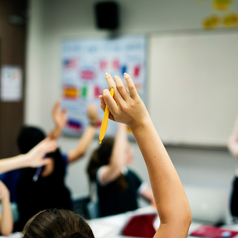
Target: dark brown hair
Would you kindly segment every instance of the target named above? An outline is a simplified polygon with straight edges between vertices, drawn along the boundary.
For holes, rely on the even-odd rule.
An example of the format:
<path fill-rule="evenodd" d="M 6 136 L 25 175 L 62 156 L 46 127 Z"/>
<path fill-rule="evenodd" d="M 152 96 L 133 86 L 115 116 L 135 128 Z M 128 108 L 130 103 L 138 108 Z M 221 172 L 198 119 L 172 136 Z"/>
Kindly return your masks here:
<path fill-rule="evenodd" d="M 21 129 L 17 139 L 18 149 L 19 147 L 20 153 L 21 153 L 25 154 L 40 142 L 46 137 L 45 134 L 40 128 L 32 126 L 23 126 Z"/>
<path fill-rule="evenodd" d="M 87 170 L 88 175 L 91 182 L 96 181 L 96 174 L 98 170 L 101 166 L 108 165 L 112 152 L 115 139 L 114 137 L 106 137 L 102 142 L 99 148 L 95 150 L 94 151 L 92 155 L 88 165 Z M 125 177 L 122 173 L 114 182 L 115 184 L 114 189 L 115 187 L 115 192 L 122 193 L 127 189 L 128 185 Z"/>
<path fill-rule="evenodd" d="M 26 224 L 23 230 L 23 234 L 22 238 L 94 238 L 93 232 L 90 227 L 83 218 L 79 215 L 71 211 L 62 209 L 48 209 L 43 211 L 42 211 L 37 214 L 30 219 Z"/>

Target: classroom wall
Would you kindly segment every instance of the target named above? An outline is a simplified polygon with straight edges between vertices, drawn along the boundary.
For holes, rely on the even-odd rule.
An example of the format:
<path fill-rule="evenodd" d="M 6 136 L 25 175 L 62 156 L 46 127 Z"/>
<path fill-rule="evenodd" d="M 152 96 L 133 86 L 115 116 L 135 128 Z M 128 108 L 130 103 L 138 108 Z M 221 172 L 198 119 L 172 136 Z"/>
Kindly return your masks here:
<path fill-rule="evenodd" d="M 60 97 L 60 44 L 63 39 L 68 38 L 107 36 L 108 32 L 96 30 L 94 22 L 93 5 L 97 0 L 31 0 L 31 13 L 28 38 L 28 54 L 26 107 L 25 122 L 29 124 L 36 124 L 42 126 L 47 132 L 52 128 L 51 111 L 52 106 L 56 99 Z M 202 18 L 212 13 L 210 6 L 211 1 L 205 1 L 201 3 L 195 0 L 124 0 L 117 1 L 121 6 L 120 14 L 121 16 L 121 25 L 120 32 L 124 34 L 141 34 L 145 33 L 152 34 L 157 32 L 170 31 L 180 32 L 182 30 L 189 30 L 200 29 L 200 23 Z M 236 164 L 236 162 L 227 151 L 197 149 L 168 147 L 168 151 L 176 167 L 184 185 L 191 185 L 222 188 L 229 193 L 230 184 Z M 85 173 L 85 169 L 90 153 L 97 145 L 97 140 L 91 146 L 89 151 L 82 160 L 69 167 L 68 172 L 67 182 L 75 196 L 83 196 L 88 194 L 88 190 L 87 179 Z M 148 181 L 148 178 L 145 166 L 138 149 L 135 144 L 133 144 L 136 160 L 133 166 L 142 178 Z M 59 143 L 63 151 L 67 151 L 77 143 L 77 139 L 64 137 L 60 139 Z M 235 3 L 238 7 L 238 2 Z"/>
<path fill-rule="evenodd" d="M 26 86 L 25 93 L 25 114 L 24 116 L 26 125 L 27 124 L 42 125 L 41 120 L 41 111 L 42 103 L 41 105 L 42 90 L 42 86 L 41 82 L 42 76 L 42 66 L 41 68 L 42 60 L 41 62 L 42 56 L 42 40 L 43 36 L 42 31 L 42 1 L 29 1 L 30 15 L 29 23 L 28 24 L 27 39 L 26 46 L 27 44 L 26 59 L 26 79 L 25 88 Z"/>

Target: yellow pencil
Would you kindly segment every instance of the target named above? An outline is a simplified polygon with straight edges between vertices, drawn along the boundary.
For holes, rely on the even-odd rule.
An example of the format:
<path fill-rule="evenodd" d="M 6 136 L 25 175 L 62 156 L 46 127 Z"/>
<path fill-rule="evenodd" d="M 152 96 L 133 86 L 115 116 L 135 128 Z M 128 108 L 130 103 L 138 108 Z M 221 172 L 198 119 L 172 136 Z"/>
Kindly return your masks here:
<path fill-rule="evenodd" d="M 109 112 L 109 110 L 106 104 L 104 115 L 101 126 L 100 130 L 99 139 L 99 141 L 100 145 L 106 133 L 108 122 Z M 110 91 L 111 96 L 113 97 L 114 95 L 114 91 L 113 87 Z"/>

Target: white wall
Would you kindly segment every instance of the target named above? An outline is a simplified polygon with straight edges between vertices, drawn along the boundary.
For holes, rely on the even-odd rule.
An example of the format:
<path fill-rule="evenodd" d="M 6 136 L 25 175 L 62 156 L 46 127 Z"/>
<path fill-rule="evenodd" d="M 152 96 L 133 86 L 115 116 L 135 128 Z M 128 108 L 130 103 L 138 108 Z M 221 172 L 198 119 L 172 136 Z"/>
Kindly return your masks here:
<path fill-rule="evenodd" d="M 42 33 L 42 1 L 37 1 L 31 2 L 30 0 L 30 10 L 31 8 L 30 16 L 31 14 L 29 25 L 28 24 L 27 41 L 26 64 L 27 65 L 26 70 L 26 88 L 25 113 L 24 117 L 25 119 L 25 123 L 30 124 L 41 125 L 41 99 L 42 95 L 41 90 L 41 84 L 42 72 L 41 68 L 42 60 L 42 51 L 41 53 L 43 36 Z"/>
<path fill-rule="evenodd" d="M 60 74 L 60 44 L 62 40 L 66 38 L 102 36 L 106 36 L 107 32 L 96 30 L 94 22 L 93 5 L 97 0 L 31 0 L 31 15 L 28 39 L 27 84 L 26 116 L 25 121 L 28 123 L 41 125 L 45 130 L 49 131 L 53 126 L 50 115 L 52 106 L 56 99 L 61 96 L 60 85 L 61 81 Z M 210 1 L 205 1 L 201 3 L 195 0 L 118 0 L 120 5 L 121 33 L 125 34 L 142 33 L 152 33 L 164 31 L 198 29 L 200 28 L 201 19 L 211 13 Z M 212 187 L 220 187 L 229 191 L 230 183 L 235 167 L 235 160 L 231 158 L 228 152 L 174 148 L 168 148 L 168 151 L 177 169 L 182 181 L 186 185 L 194 185 Z M 89 153 L 80 161 L 69 167 L 67 181 L 73 192 L 76 195 L 82 196 L 88 193 L 87 179 L 85 173 L 85 167 L 87 163 L 89 154 L 93 148 L 98 145 L 95 140 L 95 144 L 91 146 Z M 135 150 L 135 154 L 136 160 L 133 166 L 143 179 L 148 180 L 146 169 L 138 149 L 134 144 Z M 59 142 L 63 150 L 66 151 L 71 148 L 77 143 L 76 139 L 63 137 Z M 238 8 L 238 2 L 234 2 L 236 9 Z"/>

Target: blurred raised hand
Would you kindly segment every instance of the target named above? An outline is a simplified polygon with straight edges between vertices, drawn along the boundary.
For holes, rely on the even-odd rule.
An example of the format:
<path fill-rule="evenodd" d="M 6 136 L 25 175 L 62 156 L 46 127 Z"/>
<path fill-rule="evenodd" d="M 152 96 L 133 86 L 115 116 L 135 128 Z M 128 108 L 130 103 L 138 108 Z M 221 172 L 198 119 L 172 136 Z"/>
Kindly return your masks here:
<path fill-rule="evenodd" d="M 106 73 L 105 77 L 107 81 L 109 89 L 104 89 L 103 93 L 100 97 L 101 101 L 101 109 L 105 110 L 106 103 L 110 111 L 109 118 L 113 120 L 127 124 L 131 128 L 145 123 L 151 119 L 146 108 L 143 102 L 137 92 L 134 83 L 129 75 L 125 73 L 124 77 L 127 83 L 127 89 L 121 79 L 116 75 L 113 80 L 110 74 Z M 114 100 L 110 95 L 109 91 L 112 87 L 115 93 L 114 94 Z M 128 87 L 129 93 L 127 90 Z"/>
<path fill-rule="evenodd" d="M 97 105 L 91 104 L 88 106 L 87 113 L 87 114 L 89 121 L 90 125 L 96 126 L 97 125 L 98 115 L 98 110 L 96 106 Z"/>
<path fill-rule="evenodd" d="M 52 114 L 53 120 L 55 124 L 55 128 L 50 132 L 49 137 L 52 139 L 58 139 L 60 137 L 62 130 L 65 126 L 67 122 L 67 112 L 66 108 L 60 109 L 61 101 L 62 100 L 58 100 L 54 105 L 53 107 Z"/>

